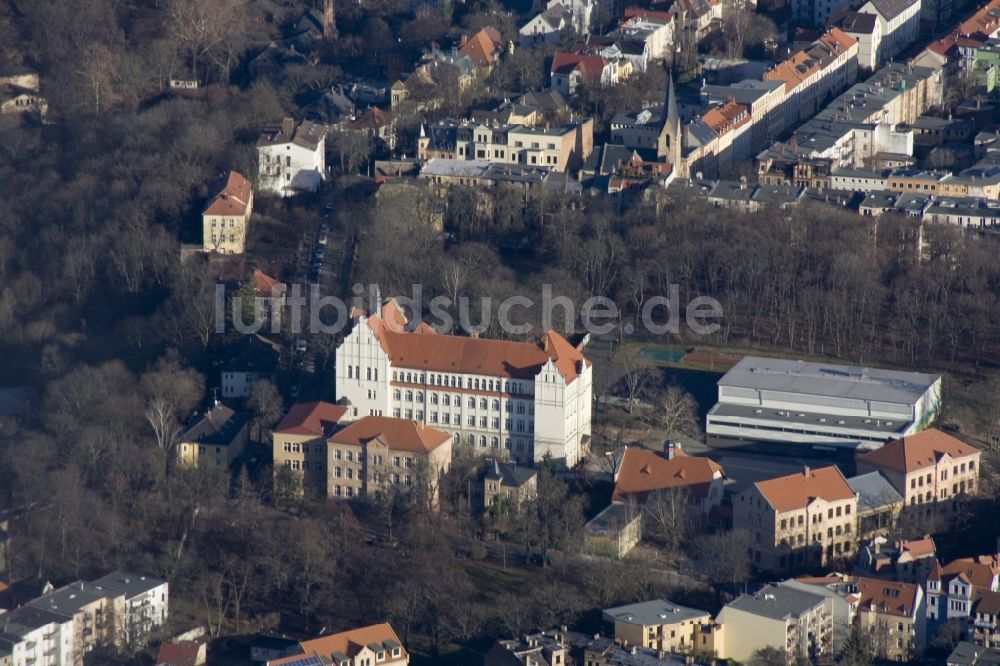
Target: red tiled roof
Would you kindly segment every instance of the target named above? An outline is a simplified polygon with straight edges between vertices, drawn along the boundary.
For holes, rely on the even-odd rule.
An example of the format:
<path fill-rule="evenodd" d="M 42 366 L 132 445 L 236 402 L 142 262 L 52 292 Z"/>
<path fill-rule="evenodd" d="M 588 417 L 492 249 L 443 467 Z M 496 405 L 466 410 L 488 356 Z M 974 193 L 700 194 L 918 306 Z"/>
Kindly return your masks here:
<path fill-rule="evenodd" d="M 262 272 L 261 270 L 255 269 L 252 278 L 254 282 L 254 286 L 258 294 L 269 296 L 274 295 L 279 296 L 283 294 L 287 291 L 287 286 L 275 278 Z"/>
<path fill-rule="evenodd" d="M 310 435 L 318 437 L 329 436 L 346 413 L 346 407 L 326 402 L 314 402 L 297 404 L 292 407 L 274 430 L 275 433 L 287 434 Z"/>
<path fill-rule="evenodd" d="M 578 377 L 578 363 L 590 368 L 590 361 L 563 337 L 554 331 L 547 332 L 537 344 L 438 334 L 426 323 L 412 331 L 407 331 L 408 321 L 393 299 L 389 299 L 381 308 L 381 314 L 369 317 L 365 320 L 394 365 L 421 370 L 487 375 L 491 376 L 530 379 L 551 359 L 568 385 Z M 354 316 L 363 316 L 363 312 L 355 309 Z"/>
<path fill-rule="evenodd" d="M 623 23 L 632 18 L 643 18 L 671 22 L 674 16 L 673 12 L 667 11 L 658 11 L 648 10 L 637 7 L 631 7 L 624 10 Z"/>
<path fill-rule="evenodd" d="M 943 566 L 939 565 L 933 568 L 927 579 L 938 580 L 944 582 L 956 577 L 964 578 L 972 585 L 981 589 L 991 589 L 994 577 L 997 573 L 996 561 L 991 561 L 990 555 L 984 558 L 963 558 L 957 559 Z"/>
<path fill-rule="evenodd" d="M 818 469 L 806 469 L 802 472 L 754 483 L 754 485 L 769 504 L 779 513 L 804 508 L 814 499 L 821 498 L 827 501 L 845 500 L 856 496 L 837 466 L 830 466 Z"/>
<path fill-rule="evenodd" d="M 591 77 L 599 77 L 606 66 L 607 62 L 602 56 L 573 53 L 558 52 L 554 55 L 551 69 L 551 73 L 556 74 L 556 73 L 567 74 L 579 69 L 584 74 Z"/>
<path fill-rule="evenodd" d="M 1000 592 L 996 592 L 989 590 L 981 589 L 976 591 L 973 610 L 974 613 L 981 613 L 987 615 L 1000 615 Z"/>
<path fill-rule="evenodd" d="M 212 199 L 204 211 L 204 215 L 218 215 L 222 216 L 231 215 L 242 215 L 248 212 L 248 207 L 252 193 L 252 188 L 250 182 L 240 174 L 235 171 L 230 171 L 225 185 Z"/>
<path fill-rule="evenodd" d="M 686 488 L 693 496 L 706 498 L 711 483 L 717 474 L 725 478 L 723 468 L 709 458 L 688 456 L 682 451 L 678 450 L 670 460 L 655 452 L 639 448 L 627 448 L 623 456 L 612 499 L 621 501 L 630 495 L 644 495 L 654 491 L 673 488 Z"/>
<path fill-rule="evenodd" d="M 859 455 L 857 460 L 876 467 L 907 473 L 935 465 L 944 453 L 953 458 L 961 458 L 979 454 L 979 450 L 935 428 L 931 428 L 887 443 L 878 449 Z"/>
<path fill-rule="evenodd" d="M 901 541 L 899 545 L 899 549 L 901 553 L 909 553 L 912 558 L 916 559 L 930 555 L 933 556 L 936 552 L 936 547 L 933 537 L 926 536 L 920 539 L 905 541 Z"/>
<path fill-rule="evenodd" d="M 156 666 L 196 666 L 201 663 L 199 659 L 203 644 L 192 641 L 180 641 L 178 642 L 166 642 L 161 644 L 156 661 Z"/>
<path fill-rule="evenodd" d="M 915 584 L 861 577 L 856 580 L 859 597 L 859 610 L 870 609 L 873 605 L 876 612 L 903 617 L 913 617 L 916 607 L 918 588 Z"/>
<path fill-rule="evenodd" d="M 496 62 L 498 53 L 501 49 L 502 39 L 498 31 L 491 27 L 485 27 L 470 38 L 459 48 L 459 54 L 466 56 L 481 66 L 488 66 Z"/>
<path fill-rule="evenodd" d="M 328 438 L 329 442 L 359 446 L 373 439 L 379 439 L 391 450 L 409 451 L 419 453 L 426 453 L 451 440 L 450 434 L 415 421 L 381 416 L 365 416 L 334 433 Z"/>

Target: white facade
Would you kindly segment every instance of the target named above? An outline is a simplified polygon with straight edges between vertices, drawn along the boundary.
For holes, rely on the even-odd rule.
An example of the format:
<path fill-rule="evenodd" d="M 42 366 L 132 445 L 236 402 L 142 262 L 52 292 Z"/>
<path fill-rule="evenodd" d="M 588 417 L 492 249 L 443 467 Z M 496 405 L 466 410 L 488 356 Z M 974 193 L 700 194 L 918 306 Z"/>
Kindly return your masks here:
<path fill-rule="evenodd" d="M 8 613 L 0 612 L 0 634 L 10 641 L 7 645 L 11 652 L 13 666 L 71 666 L 75 663 L 73 645 L 74 624 L 72 618 L 66 618 L 44 610 L 29 607 L 25 607 Z"/>
<path fill-rule="evenodd" d="M 878 48 L 877 60 L 880 64 L 887 62 L 900 53 L 918 38 L 920 29 L 921 0 L 913 0 L 906 6 L 900 9 L 898 5 L 902 0 L 868 0 L 858 11 L 864 13 L 871 13 L 878 16 L 881 38 Z"/>
<path fill-rule="evenodd" d="M 935 417 L 940 402 L 941 376 L 935 375 L 747 356 L 719 381 L 719 400 L 706 417 L 706 433 L 709 437 L 755 441 L 767 441 L 826 446 L 847 446 L 877 448 L 886 442 L 921 430 Z"/>
<path fill-rule="evenodd" d="M 92 584 L 124 600 L 122 615 L 116 619 L 116 641 L 132 645 L 144 645 L 153 633 L 165 625 L 169 615 L 169 583 L 164 580 L 136 573 L 116 571 L 92 582 Z"/>
<path fill-rule="evenodd" d="M 392 341 L 382 344 L 387 335 L 380 317 L 359 317 L 336 353 L 336 398 L 349 401 L 348 421 L 371 414 L 415 420 L 453 434 L 456 442 L 493 456 L 504 455 L 519 462 L 539 462 L 547 455 L 560 465 L 573 468 L 581 459 L 591 429 L 592 368 L 579 352 L 574 351 L 573 372 L 568 379 L 564 373 L 566 360 L 555 357 L 574 349 L 563 339 L 555 351 L 545 352 L 538 345 L 442 336 L 431 332 L 391 333 Z M 507 352 L 518 357 L 509 364 L 520 369 L 513 375 L 500 372 L 473 372 L 468 358 L 480 356 L 479 350 L 495 359 Z M 424 356 L 440 358 L 440 344 L 464 345 L 461 359 L 439 363 L 440 367 L 423 364 Z M 426 344 L 437 348 L 426 354 L 420 349 Z M 530 359 L 526 367 L 520 367 L 523 360 Z M 406 358 L 420 359 L 410 364 Z"/>
<path fill-rule="evenodd" d="M 223 371 L 221 374 L 221 393 L 223 398 L 249 398 L 253 386 L 261 379 L 261 374 L 254 372 L 229 372 Z"/>
<path fill-rule="evenodd" d="M 287 117 L 279 126 L 268 128 L 261 136 L 257 144 L 258 156 L 258 186 L 260 190 L 282 196 L 289 196 L 302 191 L 315 191 L 326 178 L 325 151 L 325 127 L 308 121 L 297 123 Z"/>
<path fill-rule="evenodd" d="M 587 34 L 597 27 L 596 23 L 599 17 L 597 11 L 597 0 L 550 0 L 547 4 L 547 8 L 551 8 L 555 5 L 560 5 L 566 9 L 570 15 L 570 23 L 572 28 L 578 33 L 582 35 Z"/>

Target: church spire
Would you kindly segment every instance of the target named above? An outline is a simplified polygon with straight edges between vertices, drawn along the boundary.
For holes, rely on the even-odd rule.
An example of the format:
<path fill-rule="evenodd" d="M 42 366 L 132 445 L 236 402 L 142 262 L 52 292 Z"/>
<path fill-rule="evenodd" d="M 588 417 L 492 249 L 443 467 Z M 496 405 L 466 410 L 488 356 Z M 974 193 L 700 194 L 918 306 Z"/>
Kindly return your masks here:
<path fill-rule="evenodd" d="M 678 111 L 676 98 L 672 75 L 672 72 L 668 72 L 666 110 L 666 119 L 672 128 L 676 125 L 680 125 L 680 119 Z"/>

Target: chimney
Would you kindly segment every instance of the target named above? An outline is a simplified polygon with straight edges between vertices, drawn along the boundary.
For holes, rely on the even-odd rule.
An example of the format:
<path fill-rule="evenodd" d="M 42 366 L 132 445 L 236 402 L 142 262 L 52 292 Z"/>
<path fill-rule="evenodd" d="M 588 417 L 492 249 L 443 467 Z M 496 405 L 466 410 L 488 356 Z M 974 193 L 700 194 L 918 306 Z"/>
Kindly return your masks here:
<path fill-rule="evenodd" d="M 474 330 L 469 333 L 469 337 L 473 339 L 479 339 L 479 335 L 480 335 L 479 331 Z"/>
<path fill-rule="evenodd" d="M 809 477 L 811 473 L 811 468 L 807 465 L 805 465 L 803 470 L 803 474 L 805 477 Z"/>
<path fill-rule="evenodd" d="M 673 460 L 676 454 L 676 450 L 680 445 L 673 441 L 668 440 L 666 444 L 666 456 L 667 460 Z"/>
<path fill-rule="evenodd" d="M 467 43 L 468 41 L 468 37 L 464 32 L 461 36 L 460 43 L 460 47 L 464 47 Z"/>

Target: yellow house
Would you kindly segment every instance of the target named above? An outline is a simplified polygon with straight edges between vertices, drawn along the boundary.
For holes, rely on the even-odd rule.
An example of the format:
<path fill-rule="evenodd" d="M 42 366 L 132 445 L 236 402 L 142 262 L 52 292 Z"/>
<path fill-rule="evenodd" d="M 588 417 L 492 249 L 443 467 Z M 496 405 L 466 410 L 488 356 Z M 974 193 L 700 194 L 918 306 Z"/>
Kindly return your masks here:
<path fill-rule="evenodd" d="M 615 637 L 617 641 L 665 652 L 676 652 L 685 653 L 693 649 L 700 626 L 711 622 L 710 614 L 706 611 L 680 606 L 666 599 L 656 599 L 649 601 L 608 609 L 603 612 L 605 621 L 614 625 Z"/>
<path fill-rule="evenodd" d="M 231 170 L 225 184 L 213 197 L 203 212 L 203 247 L 205 251 L 227 254 L 239 254 L 244 252 L 249 220 L 251 215 L 253 203 L 253 193 L 251 183 L 239 173 Z"/>
<path fill-rule="evenodd" d="M 244 415 L 236 414 L 233 410 L 220 403 L 216 403 L 211 409 L 195 419 L 180 439 L 178 446 L 178 463 L 190 467 L 206 467 L 227 470 L 242 453 L 248 440 L 248 418 Z"/>
<path fill-rule="evenodd" d="M 322 401 L 295 404 L 273 430 L 273 467 L 276 478 L 282 468 L 288 468 L 300 478 L 303 486 L 320 495 L 327 495 L 327 464 L 326 441 L 334 432 L 347 411 L 346 407 Z"/>

